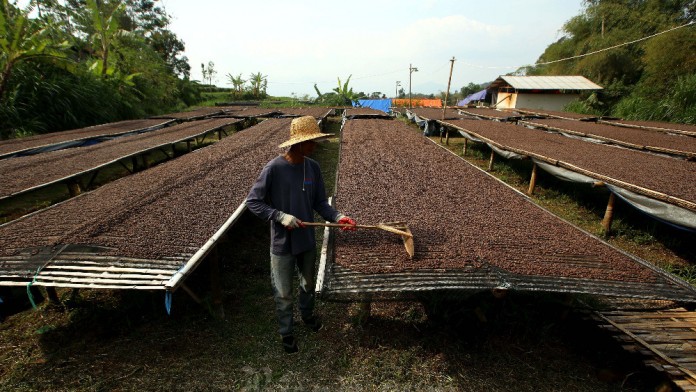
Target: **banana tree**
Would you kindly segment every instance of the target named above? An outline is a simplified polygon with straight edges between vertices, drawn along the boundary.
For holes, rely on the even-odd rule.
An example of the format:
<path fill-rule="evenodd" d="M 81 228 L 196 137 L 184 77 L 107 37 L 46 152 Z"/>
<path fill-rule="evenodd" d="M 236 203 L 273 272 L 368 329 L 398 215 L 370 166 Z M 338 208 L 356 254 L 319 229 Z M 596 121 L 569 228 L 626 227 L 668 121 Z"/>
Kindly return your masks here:
<path fill-rule="evenodd" d="M 340 104 L 346 104 L 350 105 L 353 101 L 357 100 L 358 96 L 353 91 L 352 86 L 350 89 L 349 86 L 350 79 L 352 76 L 350 74 L 345 83 L 341 83 L 340 77 L 338 77 L 338 87 L 333 89 L 333 90 L 338 96 L 340 100 Z"/>
<path fill-rule="evenodd" d="M 98 65 L 95 64 L 94 68 L 104 77 L 113 72 L 113 68 L 109 68 L 108 62 L 110 52 L 118 35 L 122 33 L 122 29 L 120 27 L 118 17 L 124 12 L 126 5 L 123 1 L 118 1 L 113 4 L 105 4 L 96 0 L 86 0 L 87 8 L 90 15 L 92 27 L 94 31 L 92 38 L 93 45 L 98 48 L 97 52 L 100 61 Z M 99 4 L 104 4 L 101 8 Z"/>
<path fill-rule="evenodd" d="M 263 90 L 265 94 L 265 89 L 267 85 L 267 77 L 260 72 L 256 73 L 252 73 L 249 80 L 251 83 L 253 92 L 255 97 L 257 98 L 260 96 L 260 92 Z"/>
<path fill-rule="evenodd" d="M 49 59 L 66 59 L 67 42 L 57 43 L 53 41 L 49 35 L 48 24 L 44 21 L 31 20 L 28 15 L 33 11 L 36 1 L 32 0 L 24 10 L 18 8 L 7 0 L 2 0 L 0 8 L 0 102 L 2 102 L 8 83 L 14 69 L 20 62 L 35 61 L 43 61 Z"/>
<path fill-rule="evenodd" d="M 236 95 L 241 96 L 243 91 L 243 87 L 246 82 L 246 80 L 242 79 L 242 75 L 240 74 L 236 77 L 234 76 L 230 73 L 227 74 L 228 79 L 233 86 Z"/>

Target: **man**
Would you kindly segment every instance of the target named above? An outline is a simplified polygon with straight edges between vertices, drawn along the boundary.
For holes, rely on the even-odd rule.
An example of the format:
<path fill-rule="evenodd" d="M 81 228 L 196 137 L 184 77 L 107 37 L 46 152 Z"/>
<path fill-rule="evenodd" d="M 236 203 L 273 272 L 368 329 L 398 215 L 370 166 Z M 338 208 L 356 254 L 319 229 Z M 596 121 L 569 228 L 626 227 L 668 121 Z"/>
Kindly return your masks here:
<path fill-rule="evenodd" d="M 314 283 L 316 248 L 314 228 L 304 226 L 303 222 L 313 222 L 314 210 L 326 220 L 355 226 L 356 222 L 350 218 L 338 212 L 328 204 L 323 180 L 318 162 L 306 157 L 314 151 L 317 141 L 333 136 L 321 132 L 314 117 L 304 116 L 293 120 L 290 127 L 290 139 L 279 146 L 280 148 L 291 147 L 286 153 L 271 160 L 264 168 L 252 188 L 246 200 L 247 208 L 260 218 L 271 222 L 271 278 L 276 306 L 276 313 L 284 350 L 288 353 L 298 352 L 297 342 L 293 334 L 293 301 L 292 284 L 294 271 L 297 267 L 300 279 L 299 298 L 299 308 L 304 324 L 316 333 L 323 327 L 321 321 L 314 313 Z"/>

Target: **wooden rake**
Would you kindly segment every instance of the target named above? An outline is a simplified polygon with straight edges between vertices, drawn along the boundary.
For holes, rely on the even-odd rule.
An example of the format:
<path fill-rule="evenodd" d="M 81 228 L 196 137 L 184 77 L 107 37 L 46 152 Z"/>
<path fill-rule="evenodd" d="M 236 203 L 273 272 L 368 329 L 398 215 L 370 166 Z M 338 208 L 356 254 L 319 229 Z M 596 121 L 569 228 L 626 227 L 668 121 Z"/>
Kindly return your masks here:
<path fill-rule="evenodd" d="M 401 236 L 406 250 L 410 258 L 413 258 L 415 253 L 413 235 L 411 231 L 405 222 L 395 222 L 379 223 L 375 225 L 356 225 L 332 223 L 310 222 L 301 222 L 306 226 L 321 226 L 326 227 L 349 228 L 355 228 L 374 229 L 387 231 Z"/>

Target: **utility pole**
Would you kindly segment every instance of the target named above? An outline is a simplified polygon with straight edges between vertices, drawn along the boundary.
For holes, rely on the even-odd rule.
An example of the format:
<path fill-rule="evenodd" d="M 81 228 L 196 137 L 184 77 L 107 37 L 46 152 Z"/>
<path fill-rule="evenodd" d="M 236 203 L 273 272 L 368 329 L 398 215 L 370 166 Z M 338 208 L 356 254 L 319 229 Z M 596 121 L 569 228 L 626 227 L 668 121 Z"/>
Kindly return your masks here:
<path fill-rule="evenodd" d="M 442 119 L 444 122 L 446 110 L 448 98 L 451 82 L 451 80 L 455 58 L 453 56 L 451 60 L 450 59 L 451 64 L 448 82 L 442 114 Z M 449 137 L 449 132 L 447 129 L 446 134 L 446 142 L 447 146 L 449 143 L 448 141 Z M 440 142 L 442 142 L 442 131 L 440 134 Z"/>
<path fill-rule="evenodd" d="M 412 66 L 412 64 L 409 64 L 409 109 L 413 108 L 412 107 L 411 94 L 411 86 L 412 76 L 411 76 L 413 72 L 417 72 L 418 70 L 417 68 Z"/>

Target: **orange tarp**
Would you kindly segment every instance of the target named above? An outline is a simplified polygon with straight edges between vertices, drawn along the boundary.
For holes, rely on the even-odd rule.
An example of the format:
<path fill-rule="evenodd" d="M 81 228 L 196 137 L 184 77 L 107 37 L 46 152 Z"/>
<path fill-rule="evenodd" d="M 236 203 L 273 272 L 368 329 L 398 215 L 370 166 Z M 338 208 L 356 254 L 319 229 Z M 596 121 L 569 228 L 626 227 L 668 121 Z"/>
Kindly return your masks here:
<path fill-rule="evenodd" d="M 442 108 L 442 101 L 439 99 L 431 99 L 411 98 L 411 105 L 414 107 L 435 107 Z M 405 99 L 392 99 L 392 106 L 399 107 L 409 107 L 409 99 Z"/>

